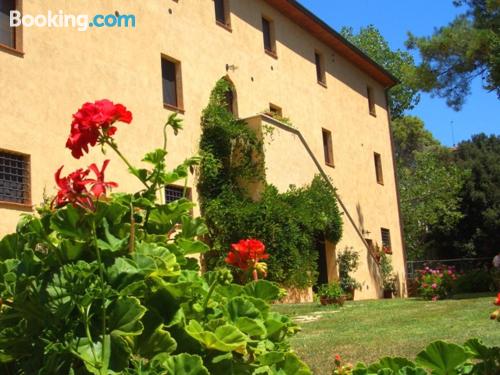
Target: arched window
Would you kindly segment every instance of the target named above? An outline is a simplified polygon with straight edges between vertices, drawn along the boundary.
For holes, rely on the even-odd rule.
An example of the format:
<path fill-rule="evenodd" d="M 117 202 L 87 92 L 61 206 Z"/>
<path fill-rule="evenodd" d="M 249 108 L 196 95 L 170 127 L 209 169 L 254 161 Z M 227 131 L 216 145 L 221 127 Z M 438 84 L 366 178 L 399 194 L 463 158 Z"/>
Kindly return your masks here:
<path fill-rule="evenodd" d="M 228 111 L 232 113 L 236 118 L 238 114 L 237 107 L 237 96 L 235 88 L 233 83 L 230 78 L 226 76 L 224 78 L 229 84 L 230 89 L 226 92 L 225 97 L 225 104 Z"/>

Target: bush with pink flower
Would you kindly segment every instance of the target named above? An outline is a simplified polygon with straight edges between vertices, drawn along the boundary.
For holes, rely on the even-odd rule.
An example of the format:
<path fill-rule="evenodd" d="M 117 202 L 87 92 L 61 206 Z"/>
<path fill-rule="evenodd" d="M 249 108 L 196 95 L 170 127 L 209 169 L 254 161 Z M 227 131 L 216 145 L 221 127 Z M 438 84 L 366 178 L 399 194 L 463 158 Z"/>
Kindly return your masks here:
<path fill-rule="evenodd" d="M 454 283 L 457 278 L 457 273 L 454 267 L 440 264 L 432 267 L 427 266 L 423 269 L 419 271 L 419 275 L 417 278 L 417 282 L 419 295 L 425 299 L 436 301 L 437 300 L 449 297 L 453 288 Z"/>

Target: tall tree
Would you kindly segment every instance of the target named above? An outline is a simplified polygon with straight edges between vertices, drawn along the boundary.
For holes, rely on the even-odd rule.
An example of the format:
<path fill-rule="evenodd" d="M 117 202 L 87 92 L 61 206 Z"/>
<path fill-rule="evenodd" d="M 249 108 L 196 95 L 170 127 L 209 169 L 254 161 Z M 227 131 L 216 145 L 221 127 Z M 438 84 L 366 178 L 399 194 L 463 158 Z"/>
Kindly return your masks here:
<path fill-rule="evenodd" d="M 413 83 L 413 77 L 415 66 L 413 58 L 408 52 L 399 50 L 392 50 L 387 42 L 376 27 L 370 25 L 360 29 L 357 35 L 351 27 L 343 27 L 340 32 L 345 38 L 360 49 L 376 62 L 382 66 L 400 80 L 400 84 L 390 89 L 389 95 L 390 106 L 392 118 L 397 118 L 403 116 L 404 112 L 413 108 L 418 104 L 420 97 Z"/>
<path fill-rule="evenodd" d="M 403 117 L 393 121 L 392 125 L 393 129 L 400 189 L 401 208 L 404 225 L 404 235 L 408 258 L 409 260 L 425 259 L 431 252 L 430 239 L 435 232 L 449 232 L 461 218 L 459 193 L 462 187 L 467 172 L 454 164 L 451 155 L 451 151 L 444 147 L 425 129 L 422 121 L 415 117 Z"/>
<path fill-rule="evenodd" d="M 500 251 L 500 136 L 480 134 L 472 137 L 471 141 L 466 141 L 459 144 L 455 153 L 457 164 L 461 169 L 467 168 L 471 170 L 471 176 L 464 185 L 461 193 L 462 199 L 461 209 L 464 215 L 455 230 L 450 232 L 446 244 L 459 250 L 459 255 L 491 257 Z"/>
<path fill-rule="evenodd" d="M 459 6 L 467 6 L 465 12 L 457 17 L 448 25 L 437 29 L 431 37 L 416 37 L 410 33 L 406 46 L 411 49 L 418 49 L 423 59 L 416 72 L 416 83 L 420 89 L 446 99 L 448 105 L 456 110 L 461 108 L 467 95 L 470 94 L 471 81 L 478 76 L 482 78 L 484 88 L 489 91 L 495 91 L 500 99 L 500 0 L 455 0 L 454 5 Z"/>

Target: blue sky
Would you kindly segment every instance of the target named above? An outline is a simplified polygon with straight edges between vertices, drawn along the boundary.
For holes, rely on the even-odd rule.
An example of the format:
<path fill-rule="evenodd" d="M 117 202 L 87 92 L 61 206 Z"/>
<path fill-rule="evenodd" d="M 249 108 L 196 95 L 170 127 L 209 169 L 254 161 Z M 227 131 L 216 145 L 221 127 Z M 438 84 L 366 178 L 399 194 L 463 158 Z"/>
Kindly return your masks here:
<path fill-rule="evenodd" d="M 404 43 L 409 31 L 418 36 L 427 36 L 432 34 L 434 28 L 448 24 L 457 14 L 462 13 L 462 9 L 454 7 L 451 0 L 422 0 L 416 1 L 398 0 L 300 0 L 300 2 L 324 21 L 338 31 L 343 26 L 353 27 L 356 33 L 360 27 L 372 24 L 377 27 L 393 49 L 405 49 Z M 481 88 L 481 80 L 476 80 L 473 85 L 472 95 L 468 97 L 461 111 L 457 112 L 449 108 L 443 99 L 423 94 L 420 103 L 411 113 L 423 119 L 427 129 L 431 131 L 438 140 L 449 146 L 453 145 L 452 130 L 452 121 L 453 125 L 455 143 L 469 139 L 471 135 L 483 132 L 487 134 L 500 134 L 500 102 L 497 98 L 495 93 L 488 93 Z M 417 60 L 418 52 L 413 52 Z"/>

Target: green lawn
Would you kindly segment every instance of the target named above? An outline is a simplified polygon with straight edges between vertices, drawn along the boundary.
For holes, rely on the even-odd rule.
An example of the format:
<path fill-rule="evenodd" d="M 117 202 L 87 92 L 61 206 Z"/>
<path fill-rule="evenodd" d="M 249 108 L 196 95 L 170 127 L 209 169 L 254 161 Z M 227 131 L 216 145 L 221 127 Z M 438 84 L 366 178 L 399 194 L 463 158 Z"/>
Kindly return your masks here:
<path fill-rule="evenodd" d="M 489 320 L 489 313 L 494 310 L 493 296 L 475 295 L 468 298 L 431 302 L 414 299 L 399 299 L 349 302 L 341 309 L 322 307 L 317 304 L 287 305 L 275 305 L 273 309 L 292 316 L 303 329 L 291 341 L 292 346 L 303 360 L 312 368 L 315 374 L 329 374 L 333 365 L 333 356 L 338 353 L 349 362 L 372 362 L 383 356 L 401 356 L 412 358 L 430 342 L 439 339 L 462 344 L 469 338 L 477 337 L 490 345 L 500 345 L 500 323 Z"/>

